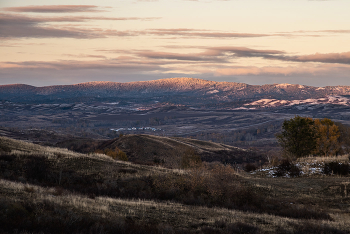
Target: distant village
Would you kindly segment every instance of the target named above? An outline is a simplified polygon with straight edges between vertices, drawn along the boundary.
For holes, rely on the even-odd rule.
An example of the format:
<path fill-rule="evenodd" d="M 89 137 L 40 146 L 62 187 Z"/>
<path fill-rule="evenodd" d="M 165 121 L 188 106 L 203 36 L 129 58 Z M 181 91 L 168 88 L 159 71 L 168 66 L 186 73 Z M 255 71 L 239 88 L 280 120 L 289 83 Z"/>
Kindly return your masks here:
<path fill-rule="evenodd" d="M 117 132 L 122 131 L 129 131 L 144 130 L 156 131 L 160 131 L 163 129 L 159 129 L 151 127 L 141 127 L 135 128 L 137 127 L 134 127 L 130 128 L 125 128 L 111 129 L 109 130 Z"/>

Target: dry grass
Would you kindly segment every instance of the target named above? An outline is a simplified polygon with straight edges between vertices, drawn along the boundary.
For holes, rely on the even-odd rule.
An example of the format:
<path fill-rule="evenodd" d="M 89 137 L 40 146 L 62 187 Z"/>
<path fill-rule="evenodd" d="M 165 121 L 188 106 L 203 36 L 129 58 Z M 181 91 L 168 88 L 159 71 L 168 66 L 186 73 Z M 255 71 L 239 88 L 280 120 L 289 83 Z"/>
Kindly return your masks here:
<path fill-rule="evenodd" d="M 345 154 L 347 155 L 333 156 L 313 156 L 298 158 L 296 162 L 302 163 L 306 163 L 310 164 L 315 163 L 322 164 L 332 162 L 341 162 L 341 163 L 345 162 L 349 162 L 350 156 L 350 155 Z"/>
<path fill-rule="evenodd" d="M 157 167 L 145 165 L 136 164 L 120 160 L 115 160 L 108 156 L 104 154 L 94 153 L 85 154 L 79 153 L 62 148 L 48 147 L 9 138 L 5 137 L 0 137 L 0 144 L 8 147 L 9 152 L 0 152 L 0 154 L 12 155 L 18 157 L 27 157 L 40 155 L 40 157 L 44 157 L 49 160 L 55 162 L 57 167 L 62 168 L 68 169 L 73 161 L 85 162 L 86 161 L 92 162 L 92 165 L 87 165 L 83 164 L 84 169 L 92 169 L 92 167 L 98 167 L 99 164 L 104 164 L 100 167 L 117 166 L 127 168 L 131 168 L 135 169 L 139 171 L 158 172 L 167 172 L 178 173 L 182 174 L 185 171 L 178 169 L 169 169 L 161 167 Z M 78 164 L 73 166 L 79 166 Z"/>
<path fill-rule="evenodd" d="M 342 163 L 349 164 L 349 155 L 342 155 L 340 156 L 315 156 L 311 157 L 298 158 L 296 162 L 298 166 L 303 172 L 303 176 L 323 175 L 325 165 L 335 162 L 338 163 Z"/>
<path fill-rule="evenodd" d="M 173 230 L 179 230 L 182 228 L 200 230 L 204 227 L 223 229 L 229 225 L 239 222 L 249 224 L 257 228 L 263 233 L 281 233 L 281 229 L 285 233 L 294 233 L 299 228 L 306 225 L 326 227 L 330 229 L 341 230 L 346 231 L 350 230 L 350 219 L 345 216 L 337 214 L 332 215 L 333 221 L 325 220 L 309 220 L 306 222 L 302 220 L 287 218 L 265 214 L 259 214 L 219 208 L 196 207 L 172 202 L 159 202 L 138 199 L 134 200 L 116 199 L 105 197 L 96 197 L 94 200 L 84 196 L 80 196 L 69 194 L 58 196 L 52 196 L 52 189 L 45 188 L 38 186 L 32 186 L 35 192 L 29 194 L 24 184 L 0 180 L 0 196 L 8 201 L 17 202 L 17 203 L 30 202 L 34 204 L 50 204 L 51 206 L 73 212 L 77 214 L 87 214 L 109 220 L 114 220 L 120 223 L 124 223 L 129 220 L 132 220 L 143 223 L 161 223 L 165 224 Z M 74 220 L 73 214 L 72 217 L 67 217 L 66 223 Z M 162 226 L 158 225 L 159 230 Z"/>
<path fill-rule="evenodd" d="M 193 151 L 201 157 L 202 161 L 208 162 L 219 161 L 219 162 L 232 164 L 236 163 L 261 161 L 264 162 L 265 158 L 254 152 L 227 145 L 190 139 L 175 137 L 165 137 L 146 135 L 141 134 L 139 135 L 127 135 L 117 139 L 106 142 L 100 146 L 100 150 L 119 148 L 127 154 L 129 161 L 151 165 L 160 164 L 164 167 L 173 168 L 181 168 L 181 158 L 185 155 L 186 157 L 186 152 Z"/>
<path fill-rule="evenodd" d="M 138 233 L 346 233 L 350 232 L 350 217 L 348 212 L 350 208 L 349 185 L 349 177 L 327 176 L 317 176 L 294 178 L 262 178 L 242 172 L 239 173 L 231 167 L 216 163 L 205 163 L 190 170 L 177 170 L 114 160 L 108 156 L 96 154 L 85 155 L 62 149 L 43 147 L 28 143 L 1 138 L 1 145 L 6 144 L 10 151 L 0 153 L 0 201 L 0 217 L 8 217 L 0 220 L 0 231 L 6 227 L 7 232 L 12 233 L 16 223 L 20 231 L 56 233 L 45 228 L 50 225 L 64 233 L 119 233 L 121 229 L 126 233 L 137 233 L 135 230 L 143 230 Z M 307 163 L 322 159 L 304 159 L 301 163 Z M 28 221 L 35 225 L 27 226 Z"/>

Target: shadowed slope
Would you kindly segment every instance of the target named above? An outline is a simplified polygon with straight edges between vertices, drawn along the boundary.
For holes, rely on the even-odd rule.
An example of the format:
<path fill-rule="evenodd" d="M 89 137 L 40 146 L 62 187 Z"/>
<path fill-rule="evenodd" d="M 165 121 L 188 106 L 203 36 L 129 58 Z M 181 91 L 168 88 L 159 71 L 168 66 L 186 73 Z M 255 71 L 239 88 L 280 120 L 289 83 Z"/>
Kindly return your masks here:
<path fill-rule="evenodd" d="M 130 161 L 149 164 L 155 163 L 159 163 L 166 167 L 179 168 L 182 157 L 186 157 L 189 152 L 194 152 L 201 157 L 202 161 L 211 162 L 217 161 L 219 162 L 231 164 L 252 163 L 260 160 L 265 161 L 264 157 L 255 152 L 227 145 L 210 142 L 177 137 L 164 137 L 149 135 L 128 135 L 109 141 L 103 143 L 98 148 L 102 150 L 107 149 L 113 149 L 116 147 L 124 151 L 127 155 Z"/>
<path fill-rule="evenodd" d="M 350 227 L 347 211 L 349 203 L 348 199 L 338 195 L 329 195 L 324 191 L 329 186 L 346 180 L 346 178 L 300 178 L 296 179 L 280 178 L 255 178 L 245 174 L 238 174 L 232 167 L 213 164 L 190 170 L 175 170 L 114 160 L 107 156 L 98 154 L 86 155 L 58 148 L 45 147 L 0 136 L 0 221 L 0 233 L 7 233 L 85 233 L 226 233 L 347 233 Z M 226 146 L 209 142 L 203 142 L 189 139 L 135 136 L 127 136 L 137 143 L 136 137 L 142 142 L 167 146 L 169 150 L 181 147 L 197 147 L 198 152 L 203 151 L 226 150 Z M 121 137 L 121 143 L 126 142 L 127 137 Z M 114 140 L 108 144 L 113 146 Z"/>

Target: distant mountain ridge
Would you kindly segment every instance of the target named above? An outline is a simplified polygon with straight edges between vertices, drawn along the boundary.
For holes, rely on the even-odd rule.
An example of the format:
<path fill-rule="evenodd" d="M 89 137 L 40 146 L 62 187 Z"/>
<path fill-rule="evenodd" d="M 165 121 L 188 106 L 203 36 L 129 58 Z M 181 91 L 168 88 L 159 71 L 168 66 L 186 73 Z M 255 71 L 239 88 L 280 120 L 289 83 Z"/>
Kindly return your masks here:
<path fill-rule="evenodd" d="M 71 85 L 61 85 L 38 87 L 22 84 L 0 85 L 0 99 L 12 101 L 20 101 L 24 99 L 34 101 L 39 101 L 63 99 L 67 99 L 86 98 L 83 100 L 93 100 L 96 98 L 111 98 L 115 97 L 122 98 L 142 98 L 163 97 L 162 101 L 172 100 L 172 97 L 181 97 L 181 101 L 188 101 L 193 102 L 197 99 L 209 102 L 227 102 L 248 99 L 268 99 L 289 100 L 315 98 L 319 98 L 334 95 L 350 95 L 350 86 L 335 86 L 317 87 L 294 84 L 281 84 L 249 85 L 244 83 L 228 82 L 218 82 L 192 78 L 169 78 L 167 79 L 123 83 L 115 82 L 90 82 Z"/>

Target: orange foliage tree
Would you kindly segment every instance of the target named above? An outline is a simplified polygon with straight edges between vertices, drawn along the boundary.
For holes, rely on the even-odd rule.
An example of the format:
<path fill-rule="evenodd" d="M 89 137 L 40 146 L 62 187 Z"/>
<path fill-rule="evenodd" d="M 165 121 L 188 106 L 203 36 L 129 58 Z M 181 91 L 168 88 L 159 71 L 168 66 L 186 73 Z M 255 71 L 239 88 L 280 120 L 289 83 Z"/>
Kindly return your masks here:
<path fill-rule="evenodd" d="M 105 154 L 113 158 L 114 159 L 116 159 L 124 161 L 128 161 L 128 159 L 126 153 L 121 150 L 117 147 L 114 150 L 110 149 L 105 149 L 104 151 L 100 150 L 96 150 L 95 153 L 100 153 Z"/>
<path fill-rule="evenodd" d="M 327 156 L 332 155 L 336 155 L 339 151 L 340 153 L 341 146 L 339 141 L 340 133 L 338 126 L 331 120 L 326 118 L 322 119 L 316 119 L 315 122 L 316 131 L 317 133 L 315 154 Z"/>

